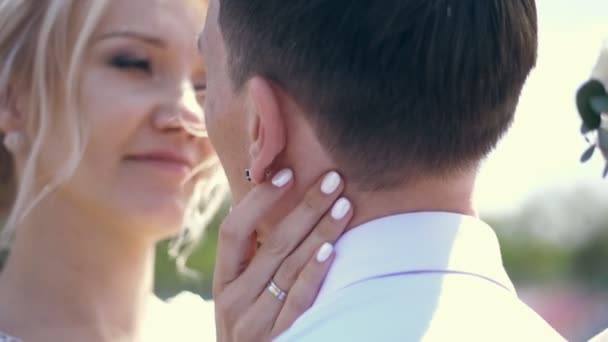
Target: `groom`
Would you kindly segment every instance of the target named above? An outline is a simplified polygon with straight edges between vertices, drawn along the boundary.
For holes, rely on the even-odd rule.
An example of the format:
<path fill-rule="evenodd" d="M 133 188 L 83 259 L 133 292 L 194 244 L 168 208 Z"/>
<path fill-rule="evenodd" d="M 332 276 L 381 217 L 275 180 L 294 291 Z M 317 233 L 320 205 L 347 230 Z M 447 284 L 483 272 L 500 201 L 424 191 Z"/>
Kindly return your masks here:
<path fill-rule="evenodd" d="M 205 108 L 208 131 L 230 181 L 234 199 L 238 202 L 254 183 L 263 181 L 266 170 L 294 169 L 300 195 L 324 171 L 338 169 L 348 183 L 345 193 L 357 209 L 350 228 L 336 245 L 336 259 L 314 305 L 278 340 L 283 341 L 408 341 L 424 340 L 481 341 L 548 341 L 563 340 L 546 322 L 519 300 L 502 263 L 498 242 L 492 229 L 478 219 L 471 199 L 478 166 L 510 126 L 522 87 L 537 57 L 537 20 L 534 0 L 212 0 L 200 47 L 208 68 Z M 267 227 L 261 226 L 258 232 L 262 244 Z M 242 173 L 249 168 L 249 181 Z"/>

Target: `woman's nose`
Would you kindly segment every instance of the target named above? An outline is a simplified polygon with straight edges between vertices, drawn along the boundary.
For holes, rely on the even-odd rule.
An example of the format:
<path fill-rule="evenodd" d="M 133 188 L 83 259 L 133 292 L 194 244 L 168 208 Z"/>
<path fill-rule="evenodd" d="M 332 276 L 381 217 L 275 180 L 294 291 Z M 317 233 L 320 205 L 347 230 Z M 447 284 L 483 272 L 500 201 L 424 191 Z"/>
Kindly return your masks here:
<path fill-rule="evenodd" d="M 181 94 L 179 101 L 180 112 L 182 112 L 183 118 L 188 122 L 204 122 L 204 115 L 203 110 L 197 98 L 197 94 L 194 88 L 191 83 L 186 83 L 188 84 L 183 84 Z"/>
<path fill-rule="evenodd" d="M 154 119 L 156 127 L 161 130 L 184 130 L 190 134 L 196 136 L 206 136 L 204 121 L 203 111 L 197 100 L 194 88 L 189 84 L 181 87 L 181 91 L 172 99 L 171 104 L 167 103 L 162 110 L 158 111 Z"/>

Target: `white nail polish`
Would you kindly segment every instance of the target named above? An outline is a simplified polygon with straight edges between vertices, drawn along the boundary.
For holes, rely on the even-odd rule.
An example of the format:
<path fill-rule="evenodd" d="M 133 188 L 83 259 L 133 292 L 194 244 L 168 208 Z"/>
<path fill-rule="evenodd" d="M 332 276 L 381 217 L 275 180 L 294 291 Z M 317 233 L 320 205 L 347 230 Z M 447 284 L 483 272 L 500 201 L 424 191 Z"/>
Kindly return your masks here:
<path fill-rule="evenodd" d="M 316 259 L 319 263 L 323 263 L 328 260 L 332 253 L 334 248 L 333 247 L 330 243 L 324 243 L 317 253 Z"/>
<path fill-rule="evenodd" d="M 328 195 L 334 193 L 338 188 L 341 182 L 341 178 L 339 174 L 337 172 L 331 171 L 333 172 L 328 173 L 325 177 L 321 184 L 321 192 Z"/>
<path fill-rule="evenodd" d="M 283 187 L 289 183 L 292 180 L 293 176 L 293 171 L 289 169 L 284 169 L 276 174 L 273 178 L 272 183 L 275 187 L 279 188 Z"/>
<path fill-rule="evenodd" d="M 338 220 L 340 220 L 344 218 L 351 208 L 351 204 L 349 200 L 345 198 L 340 198 L 334 205 L 331 211 L 331 215 L 333 219 Z"/>

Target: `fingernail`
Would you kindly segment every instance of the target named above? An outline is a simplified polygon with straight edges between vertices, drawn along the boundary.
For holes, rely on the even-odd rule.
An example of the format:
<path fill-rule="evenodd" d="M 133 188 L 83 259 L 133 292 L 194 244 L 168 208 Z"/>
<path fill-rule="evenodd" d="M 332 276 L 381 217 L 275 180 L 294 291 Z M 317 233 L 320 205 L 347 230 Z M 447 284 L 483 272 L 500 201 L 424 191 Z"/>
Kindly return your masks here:
<path fill-rule="evenodd" d="M 323 263 L 328 260 L 332 253 L 334 248 L 333 247 L 330 243 L 324 243 L 319 250 L 317 254 L 316 259 L 319 263 Z"/>
<path fill-rule="evenodd" d="M 351 204 L 349 200 L 345 198 L 340 198 L 334 205 L 331 211 L 331 215 L 333 219 L 338 220 L 340 220 L 344 218 L 351 208 Z"/>
<path fill-rule="evenodd" d="M 341 182 L 341 178 L 339 174 L 337 172 L 331 171 L 333 172 L 328 173 L 325 177 L 321 184 L 321 192 L 327 195 L 334 193 L 338 188 Z"/>
<path fill-rule="evenodd" d="M 272 182 L 273 185 L 278 188 L 284 187 L 286 185 L 292 180 L 293 176 L 293 171 L 289 169 L 284 169 L 279 172 L 273 177 Z"/>

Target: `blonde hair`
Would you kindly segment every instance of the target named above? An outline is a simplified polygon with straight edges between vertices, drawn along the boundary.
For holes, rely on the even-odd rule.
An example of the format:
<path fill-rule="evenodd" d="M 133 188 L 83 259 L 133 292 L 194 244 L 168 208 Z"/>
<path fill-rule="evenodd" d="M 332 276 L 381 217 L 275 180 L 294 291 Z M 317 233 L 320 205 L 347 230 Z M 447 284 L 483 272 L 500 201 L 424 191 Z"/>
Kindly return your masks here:
<path fill-rule="evenodd" d="M 5 227 L 0 234 L 0 249 L 8 247 L 13 237 L 16 224 L 35 207 L 38 202 L 72 176 L 81 161 L 86 142 L 87 132 L 82 119 L 77 113 L 78 99 L 76 98 L 83 56 L 109 0 L 0 0 L 0 96 L 0 100 L 16 101 L 23 93 L 27 99 L 27 137 L 34 137 L 28 144 L 28 157 L 23 167 L 22 176 L 17 183 L 12 156 L 0 145 L 0 204 L 13 203 Z M 196 232 L 196 226 L 202 228 L 221 205 L 226 197 L 225 183 L 216 158 L 212 157 L 206 162 L 206 179 L 196 186 L 195 195 L 187 212 L 187 226 Z M 41 153 L 44 143 L 56 133 L 56 126 L 69 132 L 65 146 L 66 159 L 56 171 L 40 180 L 40 165 Z M 207 202 L 204 211 L 200 205 L 200 200 Z M 201 234 L 189 234 L 196 237 Z"/>

